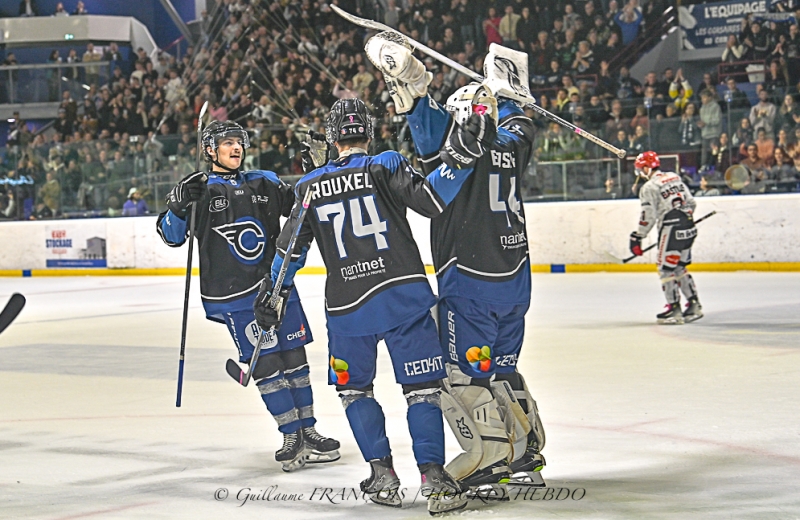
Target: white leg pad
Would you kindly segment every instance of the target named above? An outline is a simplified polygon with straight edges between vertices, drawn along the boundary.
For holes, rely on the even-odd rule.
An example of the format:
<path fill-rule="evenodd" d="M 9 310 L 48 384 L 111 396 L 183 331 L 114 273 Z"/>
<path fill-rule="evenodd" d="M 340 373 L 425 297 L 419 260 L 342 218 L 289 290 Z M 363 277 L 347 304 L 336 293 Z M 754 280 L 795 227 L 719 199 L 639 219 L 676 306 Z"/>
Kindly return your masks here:
<path fill-rule="evenodd" d="M 492 390 L 503 416 L 507 434 L 512 447 L 512 461 L 517 460 L 523 456 L 527 447 L 527 436 L 532 428 L 531 424 L 525 412 L 519 403 L 510 385 L 507 381 L 501 380 L 491 382 Z"/>
<path fill-rule="evenodd" d="M 519 399 L 525 399 L 528 404 L 529 410 L 527 414 L 528 421 L 532 428 L 537 439 L 538 447 L 540 451 L 544 448 L 546 439 L 544 429 L 538 412 L 538 408 L 536 402 L 533 398 L 522 375 L 518 374 L 523 386 L 523 391 L 515 391 L 515 396 Z"/>
<path fill-rule="evenodd" d="M 460 445 L 465 451 L 447 464 L 446 469 L 455 479 L 462 480 L 476 471 L 511 456 L 512 450 L 507 437 L 506 426 L 502 418 L 496 401 L 488 389 L 478 386 L 452 386 L 445 380 L 441 399 L 443 414 L 454 433 Z"/>

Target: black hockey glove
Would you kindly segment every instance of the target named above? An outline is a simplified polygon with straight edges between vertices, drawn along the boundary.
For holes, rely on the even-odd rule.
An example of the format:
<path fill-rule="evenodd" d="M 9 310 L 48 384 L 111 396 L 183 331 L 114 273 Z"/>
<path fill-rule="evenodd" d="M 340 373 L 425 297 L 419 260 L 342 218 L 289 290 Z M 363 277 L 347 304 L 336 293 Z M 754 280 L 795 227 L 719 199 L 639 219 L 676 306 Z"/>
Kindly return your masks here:
<path fill-rule="evenodd" d="M 494 142 L 497 135 L 497 127 L 493 118 L 487 114 L 482 115 L 472 114 L 464 126 L 456 125 L 451 132 L 445 144 L 445 148 L 440 153 L 440 157 L 444 163 L 451 167 L 460 169 L 469 168 L 474 168 L 476 160 L 481 157 Z"/>
<path fill-rule="evenodd" d="M 301 144 L 301 156 L 303 172 L 308 173 L 326 164 L 329 159 L 329 146 L 324 135 L 320 133 L 309 130 L 307 134 L 303 137 Z"/>
<path fill-rule="evenodd" d="M 642 237 L 639 236 L 637 232 L 632 232 L 630 236 L 629 248 L 631 253 L 637 256 L 642 256 L 643 252 L 641 246 L 642 241 Z"/>
<path fill-rule="evenodd" d="M 206 189 L 207 176 L 204 172 L 198 171 L 189 175 L 180 181 L 168 194 L 166 199 L 166 203 L 169 210 L 181 219 L 185 219 L 187 210 L 191 203 L 201 199 Z"/>
<path fill-rule="evenodd" d="M 288 300 L 292 287 L 285 288 L 280 291 L 275 307 L 269 306 L 269 301 L 273 293 L 273 284 L 268 274 L 262 282 L 257 296 L 254 302 L 253 307 L 256 321 L 263 330 L 269 330 L 273 325 L 277 331 L 280 327 L 285 314 Z"/>

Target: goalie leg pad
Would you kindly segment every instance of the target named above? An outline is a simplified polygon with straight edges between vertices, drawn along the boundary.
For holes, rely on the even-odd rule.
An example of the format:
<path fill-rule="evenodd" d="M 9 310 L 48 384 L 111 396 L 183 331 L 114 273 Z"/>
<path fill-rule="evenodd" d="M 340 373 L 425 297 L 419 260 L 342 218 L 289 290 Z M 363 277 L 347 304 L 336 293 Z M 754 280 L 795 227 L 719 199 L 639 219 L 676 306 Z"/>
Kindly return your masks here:
<path fill-rule="evenodd" d="M 512 447 L 512 452 L 511 461 L 515 461 L 521 458 L 526 452 L 528 441 L 528 435 L 532 429 L 531 424 L 525 412 L 520 405 L 508 381 L 502 380 L 496 380 L 491 383 L 492 392 L 496 399 L 503 416 L 509 441 Z"/>
<path fill-rule="evenodd" d="M 442 408 L 443 414 L 454 433 L 459 444 L 465 451 L 447 465 L 446 469 L 456 480 L 462 480 L 476 471 L 487 467 L 510 456 L 511 449 L 506 432 L 506 427 L 495 400 L 489 389 L 482 386 L 471 385 L 463 386 L 451 386 L 448 381 L 443 381 L 444 390 L 441 395 Z"/>
<path fill-rule="evenodd" d="M 365 461 L 384 458 L 391 455 L 388 438 L 385 431 L 385 417 L 381 407 L 374 397 L 372 387 L 366 388 L 350 388 L 337 386 L 350 426 Z"/>
<path fill-rule="evenodd" d="M 535 436 L 538 452 L 544 448 L 546 439 L 544 429 L 538 411 L 538 407 L 529 390 L 523 376 L 518 372 L 503 374 L 498 374 L 496 379 L 506 381 L 513 391 L 518 403 L 524 411 L 530 426 L 530 433 Z"/>

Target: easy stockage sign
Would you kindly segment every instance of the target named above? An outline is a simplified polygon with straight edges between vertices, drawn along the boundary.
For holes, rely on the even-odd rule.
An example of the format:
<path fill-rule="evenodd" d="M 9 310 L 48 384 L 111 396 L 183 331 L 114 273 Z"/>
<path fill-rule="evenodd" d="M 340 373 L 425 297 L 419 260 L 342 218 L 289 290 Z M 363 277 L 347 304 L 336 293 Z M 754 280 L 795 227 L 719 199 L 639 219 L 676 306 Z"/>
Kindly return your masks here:
<path fill-rule="evenodd" d="M 758 1 L 735 1 L 692 5 L 679 7 L 679 22 L 681 30 L 681 50 L 697 50 L 719 48 L 721 53 L 730 35 L 738 35 L 741 29 L 741 20 L 751 14 L 759 17 L 767 13 L 769 8 L 769 0 L 760 0 Z"/>

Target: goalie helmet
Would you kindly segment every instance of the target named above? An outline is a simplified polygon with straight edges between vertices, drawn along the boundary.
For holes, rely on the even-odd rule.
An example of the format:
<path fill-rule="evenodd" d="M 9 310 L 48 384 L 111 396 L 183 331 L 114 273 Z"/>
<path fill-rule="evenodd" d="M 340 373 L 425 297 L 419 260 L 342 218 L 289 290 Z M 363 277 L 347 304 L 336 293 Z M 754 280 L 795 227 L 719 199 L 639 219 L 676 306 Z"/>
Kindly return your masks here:
<path fill-rule="evenodd" d="M 636 174 L 643 177 L 647 177 L 649 176 L 644 174 L 643 168 L 647 167 L 653 170 L 660 168 L 660 158 L 654 151 L 645 151 L 637 156 L 634 163 Z"/>
<path fill-rule="evenodd" d="M 250 147 L 249 136 L 242 126 L 232 121 L 213 121 L 203 129 L 202 138 L 202 142 L 204 157 L 209 162 L 215 162 L 208 150 L 209 146 L 216 153 L 219 142 L 226 138 L 232 137 L 241 139 L 242 148 L 245 150 Z M 244 161 L 244 155 L 241 160 Z"/>
<path fill-rule="evenodd" d="M 326 121 L 326 139 L 332 145 L 338 142 L 353 141 L 365 141 L 373 139 L 373 122 L 369 108 L 359 99 L 355 98 L 339 99 L 332 107 Z"/>
<path fill-rule="evenodd" d="M 472 83 L 460 88 L 449 97 L 446 103 L 445 108 L 459 125 L 464 125 L 471 115 L 474 113 L 481 115 L 487 114 L 493 117 L 496 123 L 498 119 L 497 103 L 495 99 L 482 83 Z"/>

